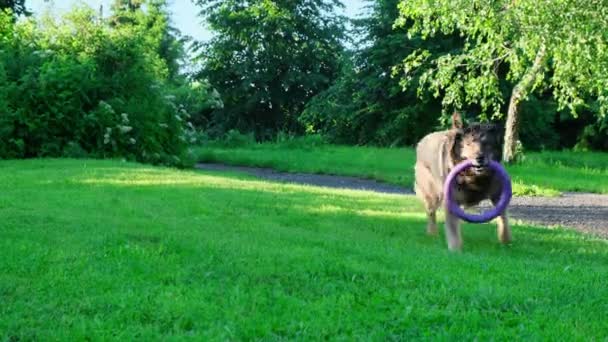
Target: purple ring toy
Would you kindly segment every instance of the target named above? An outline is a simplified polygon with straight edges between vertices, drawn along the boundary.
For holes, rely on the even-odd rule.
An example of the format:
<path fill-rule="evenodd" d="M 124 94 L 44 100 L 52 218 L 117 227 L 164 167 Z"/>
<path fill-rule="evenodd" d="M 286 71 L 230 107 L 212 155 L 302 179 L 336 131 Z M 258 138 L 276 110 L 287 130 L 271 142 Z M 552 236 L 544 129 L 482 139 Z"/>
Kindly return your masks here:
<path fill-rule="evenodd" d="M 505 169 L 501 164 L 493 160 L 489 162 L 489 167 L 495 171 L 499 177 L 502 185 L 502 189 L 500 199 L 494 208 L 477 215 L 469 214 L 464 211 L 458 204 L 453 201 L 452 194 L 456 177 L 459 173 L 472 166 L 473 166 L 472 161 L 467 160 L 455 166 L 448 175 L 444 184 L 444 194 L 447 208 L 451 213 L 468 222 L 479 223 L 488 222 L 501 214 L 505 210 L 511 199 L 512 195 L 512 188 L 511 181 Z"/>

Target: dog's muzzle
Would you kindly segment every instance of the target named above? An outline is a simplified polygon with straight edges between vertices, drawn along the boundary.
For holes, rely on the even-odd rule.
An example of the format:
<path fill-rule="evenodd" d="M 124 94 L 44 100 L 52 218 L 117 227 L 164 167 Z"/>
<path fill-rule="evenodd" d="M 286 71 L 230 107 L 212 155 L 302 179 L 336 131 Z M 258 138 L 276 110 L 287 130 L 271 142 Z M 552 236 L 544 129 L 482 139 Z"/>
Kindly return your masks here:
<path fill-rule="evenodd" d="M 472 160 L 473 167 L 472 165 L 472 167 L 473 171 L 477 174 L 483 174 L 488 172 L 489 170 L 489 160 L 482 156 Z"/>

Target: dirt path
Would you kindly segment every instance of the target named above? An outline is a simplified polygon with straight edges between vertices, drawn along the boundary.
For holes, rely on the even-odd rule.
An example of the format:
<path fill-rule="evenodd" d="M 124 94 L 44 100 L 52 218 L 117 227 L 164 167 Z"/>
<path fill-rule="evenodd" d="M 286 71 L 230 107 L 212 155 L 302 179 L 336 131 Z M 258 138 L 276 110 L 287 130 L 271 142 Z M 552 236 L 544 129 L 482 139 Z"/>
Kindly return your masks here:
<path fill-rule="evenodd" d="M 558 197 L 514 197 L 509 207 L 509 213 L 511 217 L 531 223 L 547 226 L 553 226 L 557 225 L 575 228 L 580 231 L 603 237 L 608 239 L 608 195 L 604 195 L 584 193 L 565 193 Z M 200 163 L 195 166 L 202 170 L 221 171 L 236 171 L 246 173 L 267 180 L 327 187 L 374 191 L 382 193 L 413 195 L 413 190 L 408 188 L 398 186 L 377 181 L 352 177 L 280 172 L 272 169 L 264 168 L 233 166 L 221 164 Z"/>

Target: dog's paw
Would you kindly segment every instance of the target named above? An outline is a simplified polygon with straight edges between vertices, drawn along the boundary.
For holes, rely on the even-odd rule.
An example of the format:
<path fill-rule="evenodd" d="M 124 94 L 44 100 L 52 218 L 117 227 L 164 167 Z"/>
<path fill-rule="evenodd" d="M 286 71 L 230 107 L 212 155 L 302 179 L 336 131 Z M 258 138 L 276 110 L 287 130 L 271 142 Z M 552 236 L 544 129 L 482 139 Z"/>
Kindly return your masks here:
<path fill-rule="evenodd" d="M 448 245 L 448 249 L 450 252 L 457 253 L 461 253 L 462 251 L 462 243 L 453 243 L 455 244 L 450 244 Z"/>

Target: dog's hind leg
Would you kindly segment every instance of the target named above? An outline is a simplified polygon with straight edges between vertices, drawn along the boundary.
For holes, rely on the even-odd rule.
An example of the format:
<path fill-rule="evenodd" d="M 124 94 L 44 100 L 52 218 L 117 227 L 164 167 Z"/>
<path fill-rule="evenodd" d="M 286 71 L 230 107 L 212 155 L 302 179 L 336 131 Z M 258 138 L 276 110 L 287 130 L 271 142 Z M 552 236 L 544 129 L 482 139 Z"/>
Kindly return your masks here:
<path fill-rule="evenodd" d="M 446 229 L 446 238 L 449 250 L 454 251 L 461 251 L 462 247 L 462 241 L 460 225 L 458 217 L 452 214 L 446 209 L 446 219 L 445 223 Z"/>
<path fill-rule="evenodd" d="M 415 191 L 417 195 L 422 201 L 424 204 L 427 217 L 427 234 L 432 235 L 437 235 L 438 233 L 436 219 L 436 213 L 441 201 L 439 189 L 438 190 L 435 184 L 434 179 L 429 169 L 421 163 L 416 163 L 415 168 Z"/>

